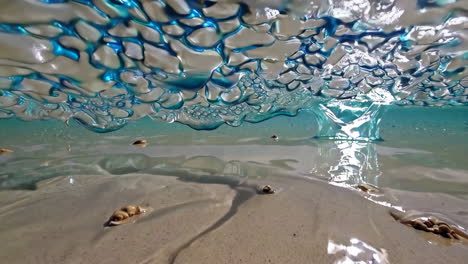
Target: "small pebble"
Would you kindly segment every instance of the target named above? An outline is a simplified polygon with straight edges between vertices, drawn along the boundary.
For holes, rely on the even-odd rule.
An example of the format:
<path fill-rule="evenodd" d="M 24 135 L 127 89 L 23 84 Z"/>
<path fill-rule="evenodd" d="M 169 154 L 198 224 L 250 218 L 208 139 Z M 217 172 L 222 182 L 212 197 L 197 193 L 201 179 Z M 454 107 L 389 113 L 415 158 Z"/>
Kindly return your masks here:
<path fill-rule="evenodd" d="M 134 146 L 145 147 L 146 147 L 148 143 L 147 144 L 147 140 L 141 139 L 142 140 L 137 140 L 134 142 L 133 143 Z"/>
<path fill-rule="evenodd" d="M 8 149 L 4 148 L 0 148 L 0 155 L 12 153 L 15 151 Z"/>

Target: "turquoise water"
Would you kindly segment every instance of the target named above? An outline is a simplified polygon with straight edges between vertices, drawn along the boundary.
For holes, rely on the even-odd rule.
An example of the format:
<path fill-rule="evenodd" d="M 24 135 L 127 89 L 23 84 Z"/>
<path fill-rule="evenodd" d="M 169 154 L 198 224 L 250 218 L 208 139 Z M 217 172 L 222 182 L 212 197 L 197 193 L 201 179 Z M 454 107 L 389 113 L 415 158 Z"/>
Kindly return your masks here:
<path fill-rule="evenodd" d="M 157 123 L 143 119 L 133 123 L 118 131 L 99 135 L 81 128 L 78 123 L 70 123 L 69 127 L 58 121 L 26 122 L 18 120 L 1 120 L 0 147 L 15 150 L 12 154 L 0 156 L 1 173 L 0 184 L 1 189 L 34 189 L 37 181 L 64 175 L 92 174 L 100 175 L 136 172 L 171 175 L 186 172 L 201 176 L 230 176 L 252 178 L 267 178 L 277 173 L 277 169 L 293 176 L 317 178 L 333 182 L 345 182 L 356 185 L 362 181 L 378 185 L 383 184 L 396 185 L 397 190 L 411 183 L 412 175 L 386 176 L 387 172 L 395 173 L 401 167 L 414 167 L 423 174 L 427 171 L 447 170 L 454 178 L 447 177 L 447 186 L 442 187 L 428 178 L 419 179 L 426 184 L 411 186 L 416 189 L 435 188 L 444 193 L 450 193 L 455 190 L 457 195 L 467 196 L 465 183 L 460 184 L 456 178 L 466 183 L 468 167 L 465 154 L 468 147 L 468 107 L 427 108 L 411 107 L 406 108 L 394 107 L 384 113 L 381 125 L 382 141 L 373 143 L 342 140 L 327 140 L 315 138 L 317 127 L 314 115 L 310 112 L 302 112 L 296 117 L 279 117 L 257 124 L 246 124 L 236 128 L 227 126 L 211 131 L 197 131 L 180 124 Z M 141 148 L 130 145 L 137 139 L 146 139 L 149 143 L 147 147 Z M 274 135 L 279 136 L 277 142 L 270 137 Z"/>
<path fill-rule="evenodd" d="M 319 3 L 301 0 L 287 1 L 132 1 L 128 0 L 110 1 L 37 1 L 3 1 L 0 16 L 0 118 L 76 120 L 85 127 L 97 132 L 115 131 L 140 118 L 150 118 L 157 121 L 182 123 L 197 129 L 213 129 L 223 124 L 238 126 L 245 122 L 259 122 L 277 115 L 296 115 L 300 109 L 317 109 L 318 115 L 324 111 L 320 137 L 379 140 L 377 109 L 382 105 L 410 105 L 427 106 L 466 105 L 468 93 L 467 78 L 467 23 L 465 1 L 323 1 Z M 353 121 L 368 108 L 372 109 L 361 120 Z"/>

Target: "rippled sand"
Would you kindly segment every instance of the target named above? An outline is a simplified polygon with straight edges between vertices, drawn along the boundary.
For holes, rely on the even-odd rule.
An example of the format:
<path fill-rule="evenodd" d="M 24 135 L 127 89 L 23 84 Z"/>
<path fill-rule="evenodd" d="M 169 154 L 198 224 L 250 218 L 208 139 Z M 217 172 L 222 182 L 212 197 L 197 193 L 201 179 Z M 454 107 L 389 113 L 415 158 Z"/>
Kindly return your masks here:
<path fill-rule="evenodd" d="M 1 208 L 0 215 L 0 239 L 7 242 L 0 248 L 0 255 L 5 263 L 334 263 L 348 259 L 369 263 L 460 263 L 468 257 L 467 245 L 461 242 L 447 243 L 446 239 L 414 230 L 395 221 L 388 213 L 388 208 L 367 200 L 357 191 L 346 190 L 318 181 L 278 178 L 268 180 L 278 191 L 272 195 L 258 195 L 255 190 L 256 181 L 240 182 L 234 179 L 224 179 L 224 183 L 198 183 L 205 180 L 198 178 L 187 179 L 182 181 L 173 176 L 130 174 L 123 176 L 103 176 L 91 175 L 74 177 L 74 185 L 70 185 L 69 177 L 60 177 L 40 183 L 36 191 L 0 191 Z M 104 223 L 114 210 L 126 204 L 139 204 L 151 209 L 133 223 L 115 227 L 103 227 Z M 258 184 L 266 183 L 260 180 Z"/>

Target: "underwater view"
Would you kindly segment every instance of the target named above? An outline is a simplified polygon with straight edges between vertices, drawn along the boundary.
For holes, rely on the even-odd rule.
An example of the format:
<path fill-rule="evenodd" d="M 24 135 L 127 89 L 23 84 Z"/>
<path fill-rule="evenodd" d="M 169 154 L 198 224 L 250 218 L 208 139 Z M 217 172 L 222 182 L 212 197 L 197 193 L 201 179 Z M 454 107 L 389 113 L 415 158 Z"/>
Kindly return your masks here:
<path fill-rule="evenodd" d="M 49 0 L 0 0 L 0 224 L 0 258 L 2 263 L 180 263 L 188 264 L 251 263 L 348 263 L 371 264 L 404 263 L 468 263 L 468 0 Z"/>

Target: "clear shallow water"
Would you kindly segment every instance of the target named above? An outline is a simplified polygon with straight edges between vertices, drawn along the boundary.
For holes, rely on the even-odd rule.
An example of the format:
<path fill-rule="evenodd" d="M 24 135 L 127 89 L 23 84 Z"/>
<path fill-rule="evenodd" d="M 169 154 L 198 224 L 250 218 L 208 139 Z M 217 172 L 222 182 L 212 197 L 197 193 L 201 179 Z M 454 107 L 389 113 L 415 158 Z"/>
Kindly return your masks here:
<path fill-rule="evenodd" d="M 462 107 L 434 108 L 404 108 L 398 107 L 389 109 L 384 115 L 381 128 L 384 141 L 375 143 L 335 140 L 313 139 L 316 127 L 314 117 L 311 113 L 305 112 L 294 118 L 281 117 L 258 124 L 243 125 L 239 128 L 225 127 L 212 131 L 196 131 L 182 125 L 155 123 L 150 120 L 142 120 L 121 130 L 107 134 L 96 134 L 80 128 L 78 124 L 71 123 L 69 128 L 60 122 L 27 122 L 16 120 L 1 120 L 0 147 L 14 149 L 14 153 L 0 156 L 1 170 L 0 185 L 2 189 L 34 189 L 37 181 L 58 176 L 70 176 L 81 174 L 123 174 L 135 172 L 145 172 L 157 174 L 170 174 L 189 173 L 200 176 L 232 176 L 246 178 L 266 178 L 278 174 L 285 174 L 294 177 L 308 177 L 338 183 L 355 184 L 366 182 L 382 187 L 425 192 L 439 192 L 467 198 L 468 170 L 465 153 L 468 148 L 468 108 Z M 146 139 L 149 143 L 147 147 L 141 148 L 130 145 L 137 139 Z M 270 139 L 273 134 L 279 136 L 279 141 Z"/>

